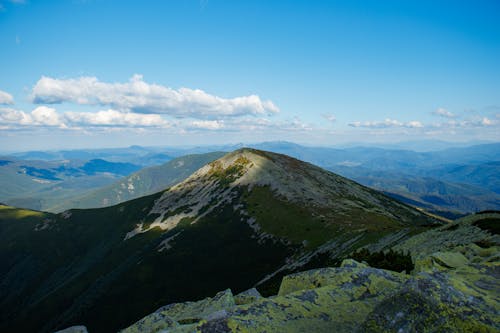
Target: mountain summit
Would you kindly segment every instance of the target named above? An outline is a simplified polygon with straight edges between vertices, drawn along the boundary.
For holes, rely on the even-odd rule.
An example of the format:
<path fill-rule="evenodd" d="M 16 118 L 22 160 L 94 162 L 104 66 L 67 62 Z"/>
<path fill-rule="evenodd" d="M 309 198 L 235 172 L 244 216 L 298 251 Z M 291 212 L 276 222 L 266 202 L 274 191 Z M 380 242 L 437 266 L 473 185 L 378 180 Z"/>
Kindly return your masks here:
<path fill-rule="evenodd" d="M 276 236 L 282 236 L 291 241 L 297 240 L 294 234 L 299 231 L 305 241 L 313 241 L 317 246 L 323 239 L 315 239 L 313 234 L 318 232 L 317 227 L 339 231 L 352 231 L 398 228 L 404 225 L 415 225 L 428 222 L 428 218 L 413 208 L 395 201 L 375 191 L 313 165 L 284 155 L 247 148 L 242 148 L 226 155 L 206 165 L 182 182 L 168 189 L 156 202 L 149 215 L 157 216 L 154 221 L 146 227 L 143 223 L 126 235 L 127 239 L 139 233 L 158 227 L 163 230 L 172 230 L 184 219 L 195 223 L 226 205 L 231 205 L 235 213 L 242 216 L 244 220 L 258 232 L 267 231 Z M 300 218 L 304 230 L 292 230 L 286 231 Z M 332 234 L 325 234 L 325 241 Z M 281 213 L 296 216 L 280 216 Z M 278 207 L 288 207 L 283 210 Z"/>
<path fill-rule="evenodd" d="M 93 332 L 111 332 L 127 326 L 164 304 L 206 297 L 226 288 L 239 292 L 255 286 L 262 292 L 275 291 L 281 277 L 304 267 L 312 267 L 319 257 L 338 259 L 365 245 L 382 250 L 409 236 L 424 230 L 435 221 L 412 208 L 375 191 L 315 166 L 284 155 L 244 148 L 228 154 L 204 166 L 183 181 L 159 193 L 100 209 L 76 209 L 54 214 L 23 210 L 0 205 L 0 247 L 2 298 L 0 305 L 0 331 L 33 332 L 49 332 L 76 324 L 84 324 Z"/>

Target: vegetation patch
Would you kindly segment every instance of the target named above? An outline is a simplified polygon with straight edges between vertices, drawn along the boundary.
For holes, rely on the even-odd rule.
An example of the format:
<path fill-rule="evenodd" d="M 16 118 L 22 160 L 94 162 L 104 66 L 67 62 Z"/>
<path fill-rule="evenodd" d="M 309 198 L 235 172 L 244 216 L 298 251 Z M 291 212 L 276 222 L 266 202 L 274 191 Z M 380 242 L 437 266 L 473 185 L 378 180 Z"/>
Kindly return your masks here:
<path fill-rule="evenodd" d="M 371 252 L 364 248 L 354 253 L 350 256 L 355 260 L 361 262 L 367 262 L 369 266 L 393 271 L 400 272 L 404 271 L 409 272 L 413 270 L 414 266 L 410 253 L 402 252 L 396 252 L 391 249 L 388 251 Z"/>
<path fill-rule="evenodd" d="M 210 178 L 218 180 L 220 185 L 224 187 L 227 186 L 243 175 L 246 166 L 252 162 L 244 156 L 240 156 L 229 166 L 226 168 L 223 167 L 222 162 L 218 161 L 218 160 L 211 163 L 210 162 L 211 168 Z"/>
<path fill-rule="evenodd" d="M 257 219 L 257 222 L 264 232 L 286 239 L 295 244 L 304 244 L 306 249 L 315 248 L 329 240 L 337 234 L 339 230 L 335 225 L 321 222 L 321 220 L 313 215 L 311 211 L 304 207 L 291 202 L 278 199 L 269 186 L 254 186 L 251 191 L 244 192 L 244 199 L 247 205 L 247 209 L 249 214 Z"/>
<path fill-rule="evenodd" d="M 486 219 L 481 219 L 473 223 L 473 225 L 489 232 L 496 235 L 500 234 L 500 219 L 498 218 L 484 218 Z"/>

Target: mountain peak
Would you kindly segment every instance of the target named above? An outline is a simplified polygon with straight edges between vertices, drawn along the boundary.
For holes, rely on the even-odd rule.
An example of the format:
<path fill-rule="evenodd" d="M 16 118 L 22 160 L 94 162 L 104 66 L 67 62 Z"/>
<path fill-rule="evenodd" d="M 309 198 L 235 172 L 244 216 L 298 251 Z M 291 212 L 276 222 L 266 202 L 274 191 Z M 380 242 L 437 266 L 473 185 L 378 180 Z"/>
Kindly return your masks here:
<path fill-rule="evenodd" d="M 421 217 L 421 213 L 359 184 L 313 165 L 284 155 L 250 148 L 241 148 L 205 165 L 183 181 L 166 190 L 156 202 L 149 214 L 154 220 L 150 225 L 140 224 L 126 235 L 126 239 L 156 227 L 166 230 L 174 229 L 181 222 L 195 223 L 216 209 L 227 205 L 232 206 L 235 212 L 247 216 L 250 225 L 255 220 L 247 210 L 243 195 L 251 196 L 260 201 L 259 196 L 267 196 L 273 200 L 278 200 L 293 206 L 299 206 L 333 225 L 343 225 L 349 229 L 355 222 L 358 228 L 374 227 L 368 224 L 378 220 L 380 224 L 397 221 L 404 224 Z M 363 213 L 361 219 L 364 223 L 359 223 L 359 213 Z"/>

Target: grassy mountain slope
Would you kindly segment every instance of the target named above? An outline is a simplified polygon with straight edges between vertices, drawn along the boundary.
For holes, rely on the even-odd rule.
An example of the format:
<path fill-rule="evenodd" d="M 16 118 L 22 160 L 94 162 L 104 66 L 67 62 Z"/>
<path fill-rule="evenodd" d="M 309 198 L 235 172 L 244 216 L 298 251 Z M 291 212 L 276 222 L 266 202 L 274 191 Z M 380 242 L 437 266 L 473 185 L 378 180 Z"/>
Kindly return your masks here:
<path fill-rule="evenodd" d="M 255 285 L 262 286 L 292 269 L 306 265 L 315 254 L 327 251 L 333 256 L 341 257 L 358 248 L 377 241 L 387 246 L 428 228 L 434 221 L 427 216 L 378 192 L 304 162 L 282 155 L 250 149 L 242 149 L 211 162 L 180 183 L 162 192 L 105 208 L 67 211 L 60 214 L 41 213 L 2 206 L 0 210 L 0 260 L 4 263 L 0 269 L 0 331 L 33 332 L 48 332 L 76 324 L 85 324 L 93 332 L 110 332 L 127 326 L 164 304 L 209 296 L 228 287 L 237 292 Z"/>

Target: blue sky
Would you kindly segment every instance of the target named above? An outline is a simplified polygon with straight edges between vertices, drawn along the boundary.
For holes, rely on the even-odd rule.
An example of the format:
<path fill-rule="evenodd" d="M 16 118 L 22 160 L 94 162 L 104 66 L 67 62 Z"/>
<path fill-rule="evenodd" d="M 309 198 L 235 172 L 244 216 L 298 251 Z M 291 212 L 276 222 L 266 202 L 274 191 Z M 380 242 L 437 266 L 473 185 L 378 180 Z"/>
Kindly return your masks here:
<path fill-rule="evenodd" d="M 436 139 L 452 141 L 500 140 L 500 1 L 218 1 L 214 0 L 150 1 L 71 0 L 63 1 L 0 0 L 0 147 L 11 150 L 139 145 L 174 145 L 287 140 L 302 143 L 329 145 L 348 142 L 390 142 L 423 139 Z"/>

